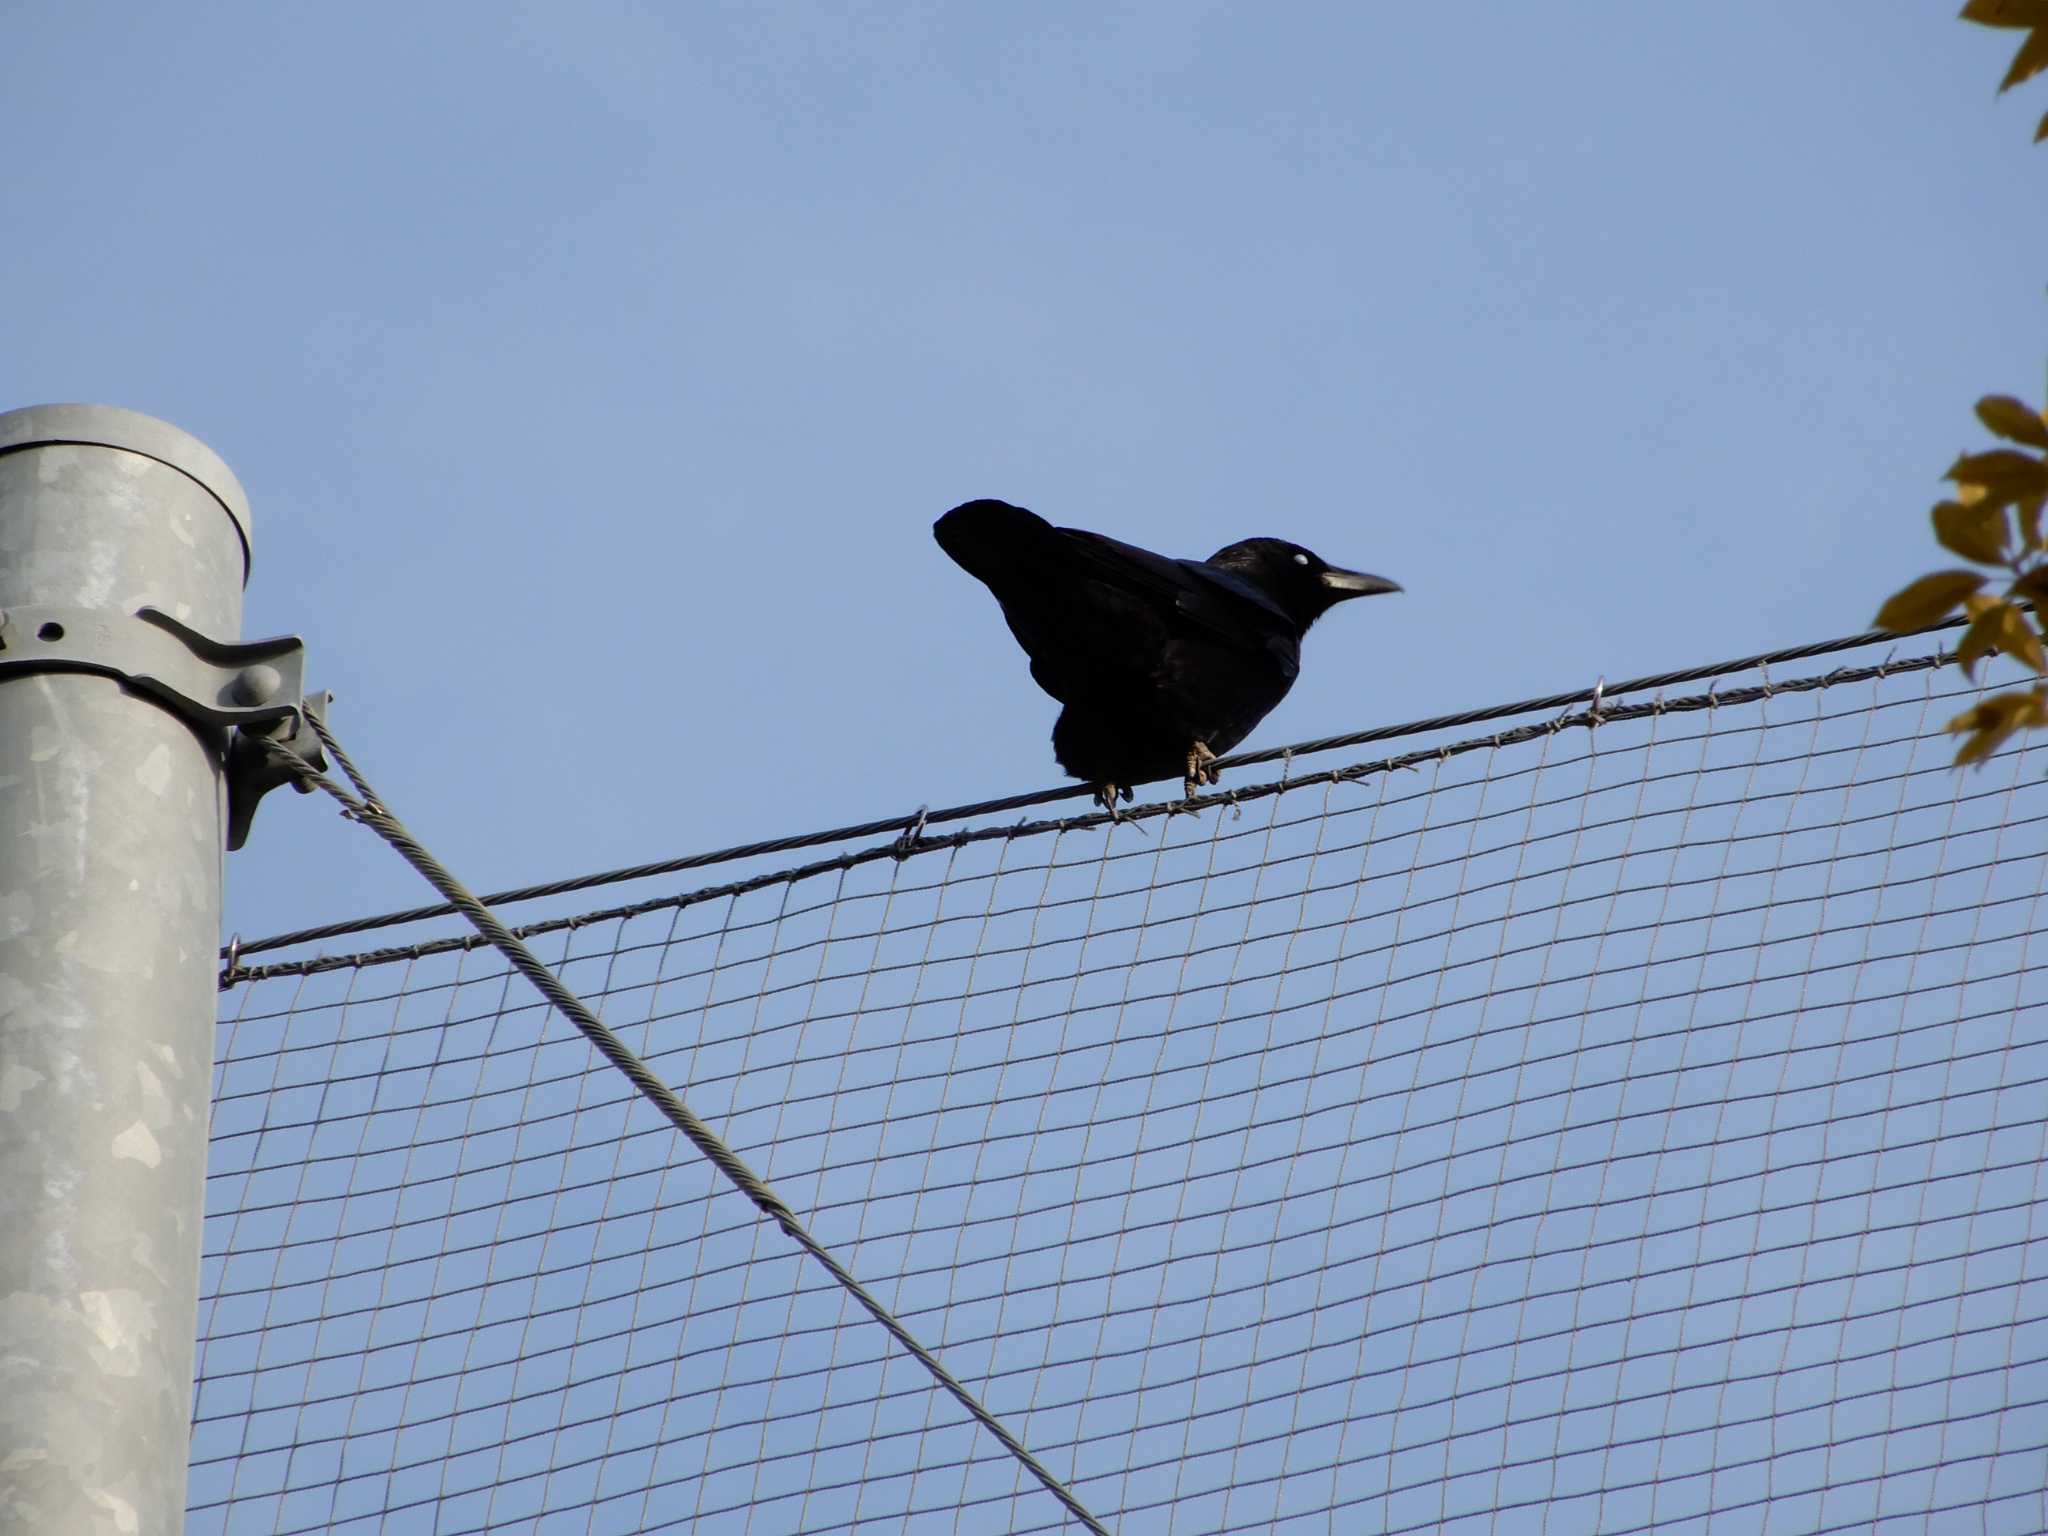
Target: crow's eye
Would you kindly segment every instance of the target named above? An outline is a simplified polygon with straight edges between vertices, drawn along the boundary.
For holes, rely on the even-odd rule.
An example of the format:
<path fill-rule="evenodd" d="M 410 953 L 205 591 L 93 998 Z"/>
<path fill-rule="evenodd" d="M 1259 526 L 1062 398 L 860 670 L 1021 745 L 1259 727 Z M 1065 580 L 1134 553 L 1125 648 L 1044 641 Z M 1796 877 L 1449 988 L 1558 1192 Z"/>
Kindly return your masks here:
<path fill-rule="evenodd" d="M 1294 562 L 1298 565 L 1306 567 L 1309 563 L 1309 558 L 1307 554 L 1298 552 L 1293 557 Z"/>

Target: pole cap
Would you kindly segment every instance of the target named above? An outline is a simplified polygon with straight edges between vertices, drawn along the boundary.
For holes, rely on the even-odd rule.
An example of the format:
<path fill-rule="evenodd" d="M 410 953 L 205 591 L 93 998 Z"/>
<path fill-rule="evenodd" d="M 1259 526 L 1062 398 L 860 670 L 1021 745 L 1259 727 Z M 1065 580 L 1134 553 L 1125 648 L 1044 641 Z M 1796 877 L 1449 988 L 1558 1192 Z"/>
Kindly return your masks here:
<path fill-rule="evenodd" d="M 125 408 L 97 404 L 61 403 L 27 407 L 0 414 L 0 454 L 47 444 L 107 446 L 151 458 L 181 472 L 206 490 L 222 507 L 234 524 L 244 549 L 244 584 L 248 576 L 251 556 L 250 511 L 246 491 L 224 461 L 203 442 L 165 421 Z"/>

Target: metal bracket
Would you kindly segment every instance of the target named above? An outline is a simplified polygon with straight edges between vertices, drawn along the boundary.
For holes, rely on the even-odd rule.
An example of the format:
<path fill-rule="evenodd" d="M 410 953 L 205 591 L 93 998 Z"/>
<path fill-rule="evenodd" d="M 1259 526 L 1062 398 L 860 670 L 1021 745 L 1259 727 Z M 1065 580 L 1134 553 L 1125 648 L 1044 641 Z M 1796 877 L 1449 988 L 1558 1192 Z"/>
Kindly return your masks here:
<path fill-rule="evenodd" d="M 127 617 L 104 609 L 17 606 L 0 612 L 0 683 L 17 674 L 68 670 L 106 675 L 152 697 L 196 725 L 264 735 L 324 769 L 318 742 L 301 718 L 305 646 L 297 636 L 238 643 L 218 642 L 151 606 Z M 291 778 L 261 745 L 236 735 L 226 750 L 229 791 L 229 848 L 241 847 L 260 796 Z"/>
<path fill-rule="evenodd" d="M 0 612 L 0 680 L 14 672 L 83 671 L 112 676 L 160 699 L 181 715 L 207 725 L 227 726 L 279 720 L 296 712 L 303 688 L 304 644 L 297 636 L 242 643 L 217 642 L 153 607 L 142 607 L 129 619 L 103 609 L 16 607 Z"/>
<path fill-rule="evenodd" d="M 267 724 L 244 724 L 230 736 L 226 764 L 229 821 L 227 846 L 231 852 L 244 846 L 258 802 L 271 790 L 287 782 L 300 794 L 310 793 L 314 786 L 296 777 L 259 738 L 267 739 L 321 771 L 328 768 L 320 740 L 305 717 L 310 712 L 325 720 L 331 710 L 332 693 L 324 692 L 306 696 L 299 708 L 286 718 Z"/>

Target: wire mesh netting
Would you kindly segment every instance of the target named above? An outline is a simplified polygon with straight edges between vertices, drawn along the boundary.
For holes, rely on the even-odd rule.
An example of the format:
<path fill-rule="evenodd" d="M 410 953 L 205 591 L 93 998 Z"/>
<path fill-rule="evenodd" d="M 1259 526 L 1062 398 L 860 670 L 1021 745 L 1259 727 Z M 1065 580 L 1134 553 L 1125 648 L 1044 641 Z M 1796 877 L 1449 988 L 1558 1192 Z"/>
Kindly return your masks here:
<path fill-rule="evenodd" d="M 1399 765 L 1295 759 L 1283 788 L 1188 817 L 991 827 L 784 878 L 756 863 L 711 888 L 543 924 L 542 954 L 1104 1523 L 1121 1532 L 2036 1532 L 2048 1526 L 2048 965 L 2035 942 L 2048 850 L 2041 744 L 1957 775 L 1942 727 L 1975 693 L 1952 668 L 1858 656 L 1825 678 L 1726 677 L 1706 698 L 1610 701 L 1599 723 L 1400 743 Z M 1065 1512 L 492 953 L 425 942 L 368 956 L 269 966 L 222 996 L 188 1530 L 196 1532 L 1054 1531 Z"/>

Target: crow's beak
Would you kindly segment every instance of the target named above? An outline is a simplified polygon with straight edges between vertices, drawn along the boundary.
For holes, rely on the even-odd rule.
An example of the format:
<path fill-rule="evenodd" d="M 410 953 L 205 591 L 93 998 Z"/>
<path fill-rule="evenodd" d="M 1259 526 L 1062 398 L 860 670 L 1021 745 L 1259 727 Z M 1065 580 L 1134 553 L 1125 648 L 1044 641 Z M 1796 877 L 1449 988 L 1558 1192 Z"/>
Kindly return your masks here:
<path fill-rule="evenodd" d="M 1358 596 L 1398 592 L 1404 589 L 1397 583 L 1384 577 L 1332 567 L 1325 570 L 1320 577 L 1321 584 L 1335 595 L 1333 600 L 1342 600 Z"/>

